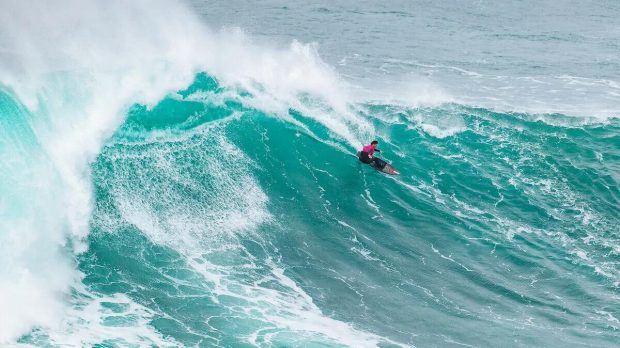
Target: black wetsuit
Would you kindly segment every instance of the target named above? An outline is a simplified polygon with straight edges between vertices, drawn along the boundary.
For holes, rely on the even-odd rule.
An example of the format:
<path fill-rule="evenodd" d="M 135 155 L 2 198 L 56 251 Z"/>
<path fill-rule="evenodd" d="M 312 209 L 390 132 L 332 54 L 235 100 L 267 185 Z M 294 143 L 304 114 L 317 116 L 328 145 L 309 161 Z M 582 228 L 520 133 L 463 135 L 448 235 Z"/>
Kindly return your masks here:
<path fill-rule="evenodd" d="M 370 157 L 368 152 L 360 151 L 359 160 L 364 163 L 374 165 L 377 169 L 382 170 L 385 166 L 388 163 L 378 158 L 374 156 L 372 158 Z"/>
<path fill-rule="evenodd" d="M 360 151 L 359 157 L 358 157 L 360 161 L 367 164 L 371 164 L 373 160 L 374 159 L 370 158 L 368 152 Z"/>

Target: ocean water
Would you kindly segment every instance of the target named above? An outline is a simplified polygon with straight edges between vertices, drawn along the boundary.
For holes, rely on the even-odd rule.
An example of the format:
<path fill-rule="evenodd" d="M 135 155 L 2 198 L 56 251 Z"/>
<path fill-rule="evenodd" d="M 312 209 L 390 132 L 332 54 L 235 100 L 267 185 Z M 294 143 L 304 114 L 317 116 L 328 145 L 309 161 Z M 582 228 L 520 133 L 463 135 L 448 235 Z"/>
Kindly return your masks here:
<path fill-rule="evenodd" d="M 616 1 L 500 2 L 357 1 L 303 2 L 119 1 L 67 0 L 45 5 L 31 0 L 0 4 L 0 344 L 34 346 L 163 347 L 615 347 L 620 341 L 620 32 L 620 6 Z M 374 138 L 380 141 L 381 155 L 402 173 L 389 177 L 357 161 L 354 152 Z"/>

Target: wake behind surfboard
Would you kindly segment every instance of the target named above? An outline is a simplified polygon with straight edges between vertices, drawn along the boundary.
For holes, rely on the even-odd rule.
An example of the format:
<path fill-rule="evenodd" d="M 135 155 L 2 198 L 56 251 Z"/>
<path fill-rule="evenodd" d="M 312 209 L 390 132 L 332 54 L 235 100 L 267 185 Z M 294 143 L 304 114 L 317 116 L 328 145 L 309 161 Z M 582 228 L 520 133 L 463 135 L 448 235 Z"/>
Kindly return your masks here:
<path fill-rule="evenodd" d="M 391 164 L 387 163 L 381 168 L 377 167 L 374 161 L 369 164 L 369 165 L 377 170 L 387 174 L 394 175 L 400 175 L 400 174 Z M 357 155 L 357 156 L 359 160 L 360 153 L 358 150 Z"/>

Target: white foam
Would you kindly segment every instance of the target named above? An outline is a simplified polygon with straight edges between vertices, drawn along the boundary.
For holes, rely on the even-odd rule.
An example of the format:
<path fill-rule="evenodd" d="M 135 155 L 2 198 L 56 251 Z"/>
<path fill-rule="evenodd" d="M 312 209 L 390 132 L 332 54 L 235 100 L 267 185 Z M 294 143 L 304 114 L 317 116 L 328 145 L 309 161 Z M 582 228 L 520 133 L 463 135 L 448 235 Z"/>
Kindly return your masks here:
<path fill-rule="evenodd" d="M 620 118 L 620 112 L 618 108 L 620 102 L 613 81 L 593 78 L 566 76 L 503 76 L 485 75 L 464 81 L 459 84 L 450 86 L 450 93 L 456 95 L 455 101 L 464 104 L 484 107 L 503 112 L 519 112 L 544 115 L 551 115 L 545 118 L 554 123 L 553 114 L 561 114 L 569 116 L 576 116 L 586 122 L 599 122 L 612 118 Z"/>
<path fill-rule="evenodd" d="M 169 337 L 165 337 L 154 329 L 149 323 L 155 315 L 153 311 L 133 301 L 124 294 L 116 294 L 109 296 L 100 296 L 88 293 L 83 290 L 75 301 L 74 307 L 69 310 L 63 320 L 54 325 L 54 330 L 36 331 L 32 334 L 32 339 L 38 345 L 42 343 L 55 345 L 70 346 L 92 346 L 106 342 L 113 342 L 122 346 L 129 345 L 166 347 L 178 347 L 180 344 Z"/>
<path fill-rule="evenodd" d="M 412 118 L 420 128 L 426 133 L 436 138 L 440 138 L 440 139 L 455 135 L 468 129 L 464 122 L 460 117 L 453 115 L 449 115 L 446 117 L 424 117 L 421 115 L 416 115 Z"/>
<path fill-rule="evenodd" d="M 15 177 L 48 178 L 25 188 L 29 201 L 19 213 L 1 224 L 2 264 L 9 265 L 0 275 L 0 310 L 10 323 L 0 325 L 0 342 L 11 342 L 35 326 L 49 327 L 67 312 L 65 296 L 71 287 L 77 284 L 81 275 L 75 268 L 72 253 L 84 251 L 93 202 L 89 165 L 96 157 L 105 141 L 123 121 L 128 108 L 136 102 L 151 106 L 167 94 L 186 87 L 198 71 L 206 71 L 228 87 L 238 87 L 252 93 L 242 101 L 250 106 L 285 117 L 290 107 L 323 124 L 338 138 L 357 148 L 374 133 L 373 126 L 350 110 L 351 98 L 337 73 L 320 60 L 315 45 L 293 42 L 287 50 L 256 46 L 243 33 L 230 31 L 214 34 L 182 5 L 162 0 L 120 1 L 72 0 L 50 3 L 26 1 L 4 3 L 0 19 L 0 84 L 26 106 L 32 116 L 28 119 L 40 146 L 40 157 L 49 165 L 41 166 L 29 163 L 21 167 L 7 167 Z M 262 191 L 250 189 L 257 184 L 248 179 L 233 183 L 246 191 L 235 193 L 248 199 L 223 208 L 222 215 L 205 215 L 216 226 L 240 231 L 267 218 Z M 162 222 L 151 217 L 147 202 L 136 201 L 122 208 L 130 219 L 146 231 L 160 231 Z M 180 212 L 171 212 L 167 227 L 200 225 Z M 180 236 L 186 245 L 196 237 L 188 232 Z M 167 243 L 156 235 L 151 236 L 155 242 Z"/>
<path fill-rule="evenodd" d="M 430 80 L 429 79 L 417 77 L 418 78 L 411 77 L 410 79 L 401 83 L 397 83 L 390 89 L 392 98 L 388 99 L 391 104 L 402 105 L 406 105 L 412 107 L 428 107 L 437 106 L 448 103 L 453 102 L 454 98 L 444 89 Z"/>
<path fill-rule="evenodd" d="M 92 189 L 89 176 L 89 162 L 95 158 L 103 142 L 122 121 L 129 105 L 135 102 L 152 104 L 168 92 L 186 86 L 193 78 L 197 64 L 192 51 L 203 28 L 182 7 L 163 1 L 137 1 L 130 4 L 116 0 L 106 2 L 67 0 L 60 3 L 41 3 L 34 1 L 9 2 L 4 4 L 0 16 L 0 83 L 28 108 L 32 116 L 27 119 L 41 148 L 18 154 L 33 160 L 23 165 L 7 162 L 2 178 L 22 176 L 25 183 L 18 194 L 29 200 L 13 212 L 9 219 L 2 218 L 1 244 L 3 269 L 0 274 L 0 343 L 12 342 L 34 326 L 53 326 L 66 311 L 64 295 L 80 276 L 67 252 L 84 250 L 92 204 Z M 17 144 L 14 151 L 21 151 Z"/>
<path fill-rule="evenodd" d="M 618 82 L 610 79 L 582 76 L 561 75 L 497 75 L 491 72 L 473 72 L 460 67 L 438 64 L 426 64 L 415 61 L 388 59 L 388 64 L 398 67 L 395 71 L 412 71 L 411 75 L 418 84 L 425 87 L 417 95 L 423 100 L 451 102 L 474 106 L 478 106 L 504 112 L 521 112 L 535 114 L 561 114 L 586 118 L 588 122 L 598 122 L 610 118 L 620 118 L 618 91 Z M 390 82 L 397 85 L 401 78 L 390 75 Z M 426 89 L 433 93 L 425 93 Z"/>
<path fill-rule="evenodd" d="M 454 97 L 444 88 L 430 79 L 426 77 L 408 74 L 394 80 L 386 81 L 373 81 L 372 86 L 365 88 L 358 87 L 359 89 L 355 91 L 355 99 L 357 103 L 387 104 L 413 108 L 424 107 L 434 107 L 450 103 L 455 101 Z"/>
<path fill-rule="evenodd" d="M 181 171 L 174 162 L 177 158 L 168 156 L 164 150 L 156 147 L 145 155 L 153 159 L 158 157 L 157 169 L 175 182 L 179 182 L 197 192 L 201 198 L 200 202 L 190 200 L 181 192 L 153 177 L 146 171 L 131 174 L 141 178 L 142 188 L 136 189 L 125 183 L 121 165 L 114 170 L 118 175 L 118 181 L 107 183 L 124 219 L 141 230 L 152 242 L 172 248 L 182 255 L 190 267 L 204 277 L 215 302 L 220 303 L 222 299 L 237 299 L 243 306 L 231 305 L 229 315 L 266 323 L 246 338 L 249 342 L 258 346 L 262 342 L 286 342 L 290 339 L 323 342 L 333 342 L 353 346 L 375 346 L 388 340 L 376 335 L 355 329 L 350 324 L 327 317 L 314 303 L 311 297 L 290 278 L 285 275 L 283 269 L 268 256 L 264 259 L 256 259 L 244 248 L 242 240 L 251 240 L 269 250 L 261 235 L 255 232 L 258 226 L 272 220 L 267 208 L 267 198 L 248 170 L 252 166 L 246 156 L 225 139 L 223 130 L 218 126 L 194 130 L 202 133 L 201 139 L 209 139 L 221 152 L 217 158 L 205 158 L 201 161 L 205 166 L 203 174 L 209 177 L 207 181 L 217 186 L 217 193 L 201 186 L 200 180 Z M 222 258 L 226 260 L 235 259 L 234 264 L 221 263 Z M 175 152 L 177 157 L 181 148 L 175 145 Z M 193 151 L 192 156 L 201 156 L 198 151 Z M 191 149 L 195 144 L 184 142 Z M 209 323 L 214 318 L 204 318 Z M 273 283 L 279 284 L 274 289 Z"/>
<path fill-rule="evenodd" d="M 239 86 L 253 95 L 244 99 L 248 105 L 270 113 L 285 117 L 288 116 L 289 109 L 293 108 L 323 124 L 336 135 L 344 139 L 352 146 L 359 147 L 365 139 L 371 137 L 373 130 L 371 124 L 350 110 L 352 98 L 348 92 L 348 88 L 335 71 L 323 62 L 318 55 L 316 44 L 302 44 L 294 40 L 287 50 L 279 50 L 255 45 L 240 31 L 222 32 L 220 38 L 226 42 L 216 42 L 217 54 L 205 56 L 205 69 L 216 76 L 224 85 Z"/>

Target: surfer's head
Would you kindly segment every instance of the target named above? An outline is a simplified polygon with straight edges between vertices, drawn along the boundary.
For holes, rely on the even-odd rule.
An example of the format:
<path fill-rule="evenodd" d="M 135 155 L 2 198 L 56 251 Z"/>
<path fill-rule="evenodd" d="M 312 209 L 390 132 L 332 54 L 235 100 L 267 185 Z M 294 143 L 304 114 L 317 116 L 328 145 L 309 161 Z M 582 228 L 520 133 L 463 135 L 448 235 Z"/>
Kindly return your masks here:
<path fill-rule="evenodd" d="M 371 143 L 371 146 L 374 148 L 376 148 L 378 144 L 378 141 L 377 140 L 373 140 Z"/>

